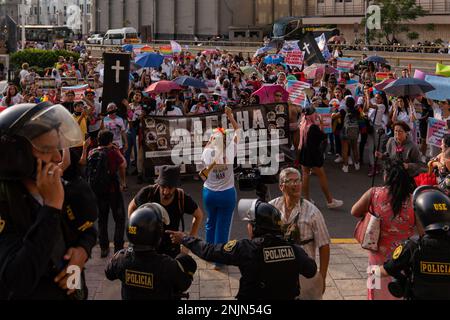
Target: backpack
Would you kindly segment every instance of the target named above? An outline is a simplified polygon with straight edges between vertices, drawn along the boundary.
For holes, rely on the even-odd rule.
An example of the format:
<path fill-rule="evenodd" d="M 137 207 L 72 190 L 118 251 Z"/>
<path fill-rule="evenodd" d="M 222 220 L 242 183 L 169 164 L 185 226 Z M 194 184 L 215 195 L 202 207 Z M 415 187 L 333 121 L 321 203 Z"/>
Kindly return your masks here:
<path fill-rule="evenodd" d="M 87 163 L 87 168 L 86 173 L 87 177 L 87 181 L 95 194 L 100 195 L 107 194 L 111 188 L 112 183 L 114 182 L 114 178 L 111 172 L 109 167 L 108 156 L 108 149 L 96 149 L 89 157 Z"/>
<path fill-rule="evenodd" d="M 345 117 L 344 121 L 343 130 L 343 137 L 348 140 L 357 140 L 360 132 L 359 126 L 359 122 L 356 116 L 349 114 L 348 113 Z"/>

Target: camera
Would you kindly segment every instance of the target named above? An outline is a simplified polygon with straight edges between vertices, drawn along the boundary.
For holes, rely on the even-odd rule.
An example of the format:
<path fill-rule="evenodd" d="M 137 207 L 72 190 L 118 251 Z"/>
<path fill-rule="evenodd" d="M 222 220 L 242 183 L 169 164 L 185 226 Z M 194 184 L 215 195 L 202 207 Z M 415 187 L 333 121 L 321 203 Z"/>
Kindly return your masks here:
<path fill-rule="evenodd" d="M 257 169 L 243 169 L 243 171 L 239 173 L 238 178 L 239 190 L 242 191 L 252 191 L 256 190 L 257 185 L 261 183 L 261 175 L 259 170 Z"/>

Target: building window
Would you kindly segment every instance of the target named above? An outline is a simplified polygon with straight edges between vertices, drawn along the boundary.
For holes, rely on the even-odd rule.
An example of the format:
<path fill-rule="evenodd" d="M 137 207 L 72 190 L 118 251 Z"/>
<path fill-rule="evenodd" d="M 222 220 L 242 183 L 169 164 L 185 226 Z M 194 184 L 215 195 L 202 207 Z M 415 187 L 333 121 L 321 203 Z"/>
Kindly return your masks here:
<path fill-rule="evenodd" d="M 90 4 L 87 4 L 87 10 L 85 11 L 90 12 L 91 11 Z"/>
<path fill-rule="evenodd" d="M 64 16 L 68 15 L 67 14 L 67 8 L 68 7 L 64 6 Z"/>
<path fill-rule="evenodd" d="M 47 13 L 50 13 L 50 7 L 48 5 L 47 9 Z"/>
<path fill-rule="evenodd" d="M 57 7 L 53 6 L 53 14 L 56 14 L 56 8 Z"/>

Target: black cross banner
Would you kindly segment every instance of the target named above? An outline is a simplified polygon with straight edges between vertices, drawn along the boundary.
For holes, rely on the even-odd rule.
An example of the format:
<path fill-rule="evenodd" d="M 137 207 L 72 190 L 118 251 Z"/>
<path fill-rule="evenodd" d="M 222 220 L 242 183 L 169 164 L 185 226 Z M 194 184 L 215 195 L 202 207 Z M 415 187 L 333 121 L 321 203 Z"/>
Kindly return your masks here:
<path fill-rule="evenodd" d="M 120 114 L 121 104 L 123 99 L 127 98 L 128 94 L 129 84 L 130 63 L 131 57 L 129 53 L 103 53 L 104 65 L 104 80 L 103 87 L 102 108 L 102 112 L 105 113 L 108 103 L 115 102 L 119 109 Z"/>
<path fill-rule="evenodd" d="M 306 32 L 303 36 L 299 41 L 299 47 L 304 53 L 304 64 L 309 66 L 315 63 L 326 63 L 326 62 L 321 52 L 313 35 L 311 32 Z"/>

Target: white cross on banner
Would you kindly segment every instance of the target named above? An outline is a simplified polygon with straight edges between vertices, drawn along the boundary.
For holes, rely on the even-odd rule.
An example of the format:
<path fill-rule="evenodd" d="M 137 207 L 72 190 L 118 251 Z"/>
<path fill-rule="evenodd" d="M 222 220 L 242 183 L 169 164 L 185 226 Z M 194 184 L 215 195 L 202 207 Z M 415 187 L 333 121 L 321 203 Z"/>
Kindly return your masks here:
<path fill-rule="evenodd" d="M 303 48 L 307 53 L 309 55 L 311 54 L 310 49 L 309 50 L 310 44 L 306 42 L 305 42 L 303 46 Z"/>
<path fill-rule="evenodd" d="M 120 71 L 125 70 L 125 67 L 121 66 L 119 60 L 116 60 L 116 65 L 111 67 L 112 70 L 115 70 L 115 82 L 118 83 L 120 82 Z"/>

